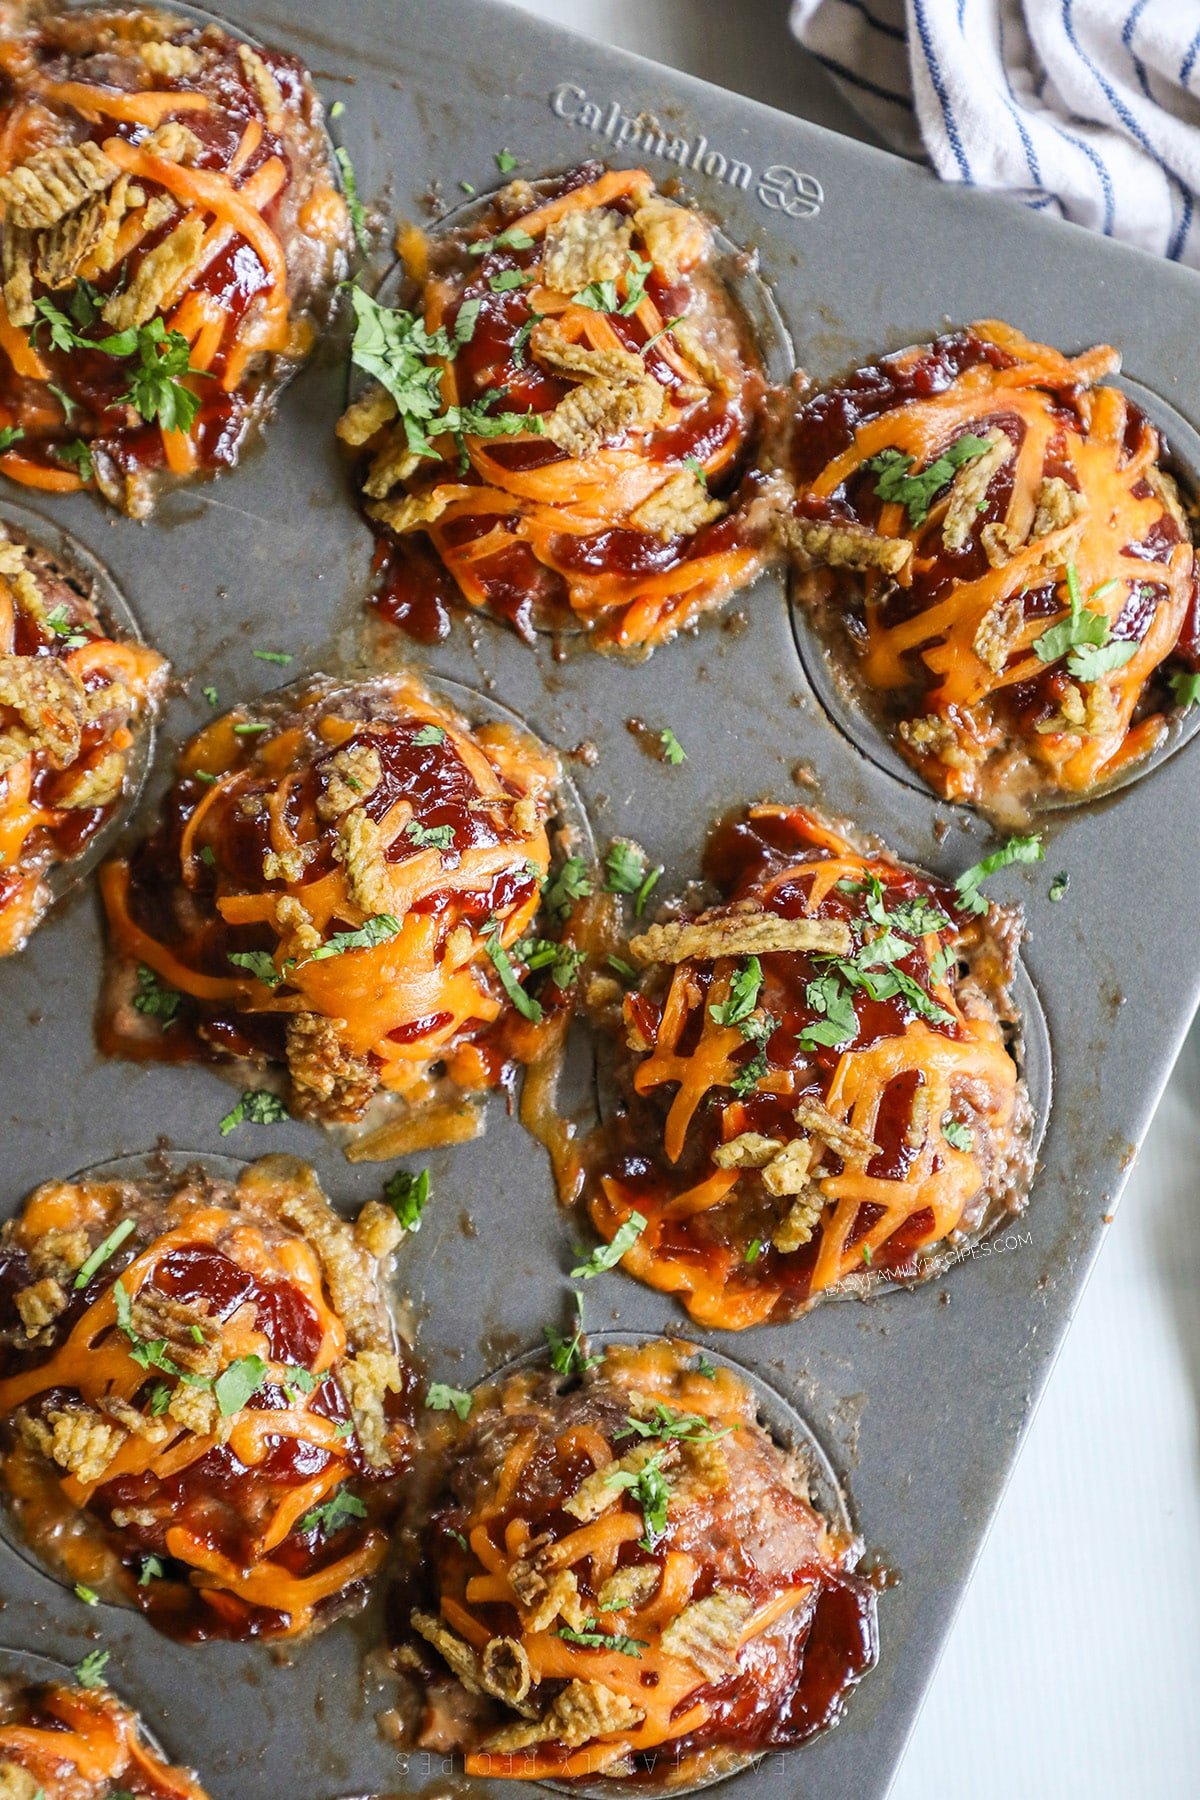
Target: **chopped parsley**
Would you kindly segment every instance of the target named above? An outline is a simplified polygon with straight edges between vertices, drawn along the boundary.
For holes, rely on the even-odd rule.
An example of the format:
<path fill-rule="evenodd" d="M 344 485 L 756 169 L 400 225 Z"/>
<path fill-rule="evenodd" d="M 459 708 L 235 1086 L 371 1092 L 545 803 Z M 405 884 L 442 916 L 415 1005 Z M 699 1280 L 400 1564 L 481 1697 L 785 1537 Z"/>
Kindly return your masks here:
<path fill-rule="evenodd" d="M 582 1294 L 577 1289 L 574 1293 L 576 1323 L 573 1335 L 569 1339 L 550 1325 L 543 1328 L 551 1366 L 557 1373 L 565 1377 L 580 1375 L 603 1360 L 600 1354 L 586 1355 L 584 1348 L 584 1311 Z"/>
<path fill-rule="evenodd" d="M 183 1002 L 183 994 L 162 983 L 156 973 L 146 965 L 139 965 L 137 971 L 137 988 L 132 1000 L 134 1009 L 145 1016 L 157 1018 L 163 1031 L 167 1030 L 176 1020 Z"/>
<path fill-rule="evenodd" d="M 553 913 L 563 917 L 570 912 L 573 903 L 577 900 L 589 897 L 593 891 L 586 864 L 582 858 L 571 856 L 566 858 L 558 870 L 549 877 L 543 889 L 543 904 Z"/>
<path fill-rule="evenodd" d="M 650 894 L 663 872 L 662 866 L 651 868 L 645 852 L 638 845 L 627 839 L 618 839 L 611 844 L 604 861 L 606 891 L 634 896 L 636 916 L 641 916 Z"/>
<path fill-rule="evenodd" d="M 420 1228 L 423 1211 L 430 1197 L 431 1179 L 429 1169 L 424 1169 L 415 1174 L 397 1169 L 384 1184 L 384 1197 L 392 1208 L 400 1224 L 407 1230 L 415 1231 Z"/>
<path fill-rule="evenodd" d="M 306 956 L 306 961 L 325 960 L 351 951 L 374 948 L 394 937 L 401 929 L 401 922 L 391 914 L 376 914 L 367 919 L 361 927 L 335 934 Z"/>
<path fill-rule="evenodd" d="M 717 1368 L 705 1352 L 699 1351 L 696 1372 L 706 1379 L 716 1380 Z"/>
<path fill-rule="evenodd" d="M 974 1145 L 974 1133 L 970 1126 L 947 1113 L 942 1120 L 942 1134 L 951 1146 L 961 1151 L 970 1151 Z"/>
<path fill-rule="evenodd" d="M 361 1499 L 344 1488 L 339 1488 L 328 1498 L 302 1517 L 296 1529 L 301 1533 L 316 1531 L 325 1539 L 330 1538 L 353 1521 L 367 1517 L 367 1507 Z"/>
<path fill-rule="evenodd" d="M 1051 902 L 1056 903 L 1061 902 L 1066 896 L 1069 890 L 1070 878 L 1068 871 L 1063 870 L 1057 873 L 1052 879 L 1049 889 L 1049 898 Z"/>
<path fill-rule="evenodd" d="M 24 428 L 8 426 L 0 429 L 0 453 L 8 450 L 25 436 Z"/>
<path fill-rule="evenodd" d="M 417 819 L 410 819 L 405 826 L 405 834 L 416 847 L 420 849 L 433 847 L 443 852 L 452 849 L 454 842 L 454 830 L 450 824 L 433 827 L 423 826 Z"/>
<path fill-rule="evenodd" d="M 434 1382 L 429 1385 L 424 1402 L 426 1408 L 435 1411 L 454 1411 L 460 1421 L 466 1421 L 472 1409 L 473 1396 L 465 1390 L 455 1388 L 443 1383 Z"/>
<path fill-rule="evenodd" d="M 799 1036 L 799 1046 L 806 1054 L 821 1046 L 840 1048 L 852 1042 L 857 1033 L 858 1022 L 851 991 L 844 987 L 835 974 L 825 974 L 806 984 L 805 999 L 808 1007 L 822 1016 L 802 1030 Z"/>
<path fill-rule="evenodd" d="M 484 941 L 486 951 L 495 968 L 503 990 L 522 1016 L 534 1024 L 540 1023 L 544 1012 L 538 1001 L 524 991 L 507 951 L 501 941 L 501 926 L 496 920 Z"/>
<path fill-rule="evenodd" d="M 666 1446 L 657 1452 L 636 1472 L 618 1468 L 606 1478 L 606 1486 L 631 1493 L 642 1512 L 644 1535 L 639 1541 L 641 1547 L 649 1552 L 656 1548 L 666 1529 L 670 1490 L 661 1466 Z"/>
<path fill-rule="evenodd" d="M 269 1365 L 258 1354 L 247 1354 L 233 1360 L 215 1380 L 213 1389 L 221 1416 L 230 1417 L 241 1411 L 267 1378 Z"/>
<path fill-rule="evenodd" d="M 951 481 L 958 468 L 985 453 L 991 447 L 986 439 L 967 433 L 962 436 L 923 471 L 912 475 L 913 457 L 895 449 L 886 449 L 868 460 L 866 466 L 879 476 L 874 492 L 882 501 L 906 506 L 911 526 L 923 525 L 936 494 Z"/>
<path fill-rule="evenodd" d="M 531 973 L 548 968 L 552 982 L 565 992 L 575 983 L 580 969 L 587 960 L 587 952 L 556 940 L 531 938 L 519 940 L 512 946 L 512 954 L 518 961 L 523 962 Z"/>
<path fill-rule="evenodd" d="M 766 1075 L 768 1066 L 767 1047 L 779 1021 L 770 1013 L 755 1013 L 738 1024 L 742 1036 L 755 1047 L 754 1054 L 736 1073 L 730 1083 L 732 1091 L 740 1098 L 745 1098 L 755 1091 L 760 1080 Z"/>
<path fill-rule="evenodd" d="M 665 761 L 674 766 L 678 766 L 687 760 L 687 754 L 673 730 L 669 727 L 665 727 L 660 733 L 660 741 L 663 748 Z"/>
<path fill-rule="evenodd" d="M 1077 680 L 1086 683 L 1123 666 L 1132 659 L 1138 648 L 1138 641 L 1114 639 L 1107 615 L 1085 606 L 1075 563 L 1066 563 L 1066 583 L 1068 595 L 1068 616 L 1042 633 L 1031 646 L 1040 661 L 1050 664 L 1066 656 L 1068 672 Z M 1116 581 L 1108 581 L 1093 589 L 1089 598 L 1095 600 L 1113 587 Z"/>
<path fill-rule="evenodd" d="M 751 955 L 731 977 L 728 999 L 718 1004 L 709 1004 L 709 1014 L 714 1022 L 723 1026 L 741 1026 L 755 1010 L 763 978 L 761 963 L 757 957 Z"/>
<path fill-rule="evenodd" d="M 571 1279 L 590 1279 L 615 1267 L 633 1246 L 647 1226 L 646 1217 L 634 1210 L 618 1229 L 610 1241 L 597 1247 L 586 1260 L 571 1269 Z"/>
<path fill-rule="evenodd" d="M 90 641 L 88 635 L 76 625 L 64 603 L 60 603 L 46 616 L 45 624 L 56 636 L 64 641 L 64 648 L 73 649 L 81 647 Z"/>
<path fill-rule="evenodd" d="M 147 1586 L 152 1580 L 164 1578 L 165 1573 L 165 1565 L 162 1559 L 155 1554 L 148 1554 L 142 1557 L 138 1580 L 138 1586 Z"/>
<path fill-rule="evenodd" d="M 647 276 L 652 272 L 652 264 L 629 251 L 630 268 L 626 278 L 626 297 L 622 302 L 614 279 L 592 281 L 573 296 L 573 303 L 587 309 L 629 317 L 636 311 L 645 297 Z"/>
<path fill-rule="evenodd" d="M 962 873 L 956 880 L 955 887 L 959 905 L 965 910 L 977 915 L 986 914 L 989 903 L 979 890 L 983 881 L 991 875 L 1012 864 L 1037 862 L 1045 859 L 1040 833 L 1026 836 L 1013 836 L 1001 847 Z"/>
<path fill-rule="evenodd" d="M 97 1649 L 89 1652 L 73 1670 L 74 1677 L 78 1685 L 86 1689 L 95 1689 L 106 1685 L 104 1673 L 111 1658 L 111 1651 Z"/>
<path fill-rule="evenodd" d="M 443 728 L 435 724 L 426 724 L 420 728 L 414 737 L 413 741 L 416 746 L 421 747 L 440 746 L 445 740 L 446 734 Z"/>
<path fill-rule="evenodd" d="M 1181 671 L 1175 671 L 1170 674 L 1169 679 L 1175 703 L 1185 713 L 1200 702 L 1200 673 Z"/>
<path fill-rule="evenodd" d="M 286 1106 L 279 1096 L 266 1090 L 246 1090 L 233 1108 L 219 1122 L 220 1136 L 226 1136 L 243 1123 L 266 1125 L 288 1120 L 291 1116 Z"/>
<path fill-rule="evenodd" d="M 501 271 L 488 278 L 488 286 L 491 291 L 497 293 L 510 292 L 528 285 L 532 277 L 520 268 Z"/>
<path fill-rule="evenodd" d="M 135 1219 L 127 1217 L 121 1221 L 87 1258 L 76 1274 L 73 1285 L 76 1292 L 85 1289 L 92 1278 L 120 1247 L 135 1229 Z"/>
<path fill-rule="evenodd" d="M 557 1629 L 557 1635 L 564 1640 L 583 1647 L 599 1648 L 640 1659 L 641 1650 L 648 1647 L 648 1641 L 635 1639 L 623 1634 L 612 1634 L 598 1631 L 596 1619 L 586 1619 L 583 1630 L 577 1631 L 566 1625 L 560 1625 Z"/>
<path fill-rule="evenodd" d="M 511 172 L 517 165 L 518 158 L 506 147 L 495 154 L 495 160 L 497 168 L 500 172 L 505 174 Z"/>
<path fill-rule="evenodd" d="M 162 318 L 156 317 L 136 329 L 136 352 L 138 363 L 132 374 L 129 389 L 119 397 L 121 401 L 131 405 L 147 423 L 157 420 L 164 431 L 190 432 L 201 403 L 199 395 L 180 378 L 203 373 L 190 368 L 190 344 L 179 331 L 168 331 Z"/>

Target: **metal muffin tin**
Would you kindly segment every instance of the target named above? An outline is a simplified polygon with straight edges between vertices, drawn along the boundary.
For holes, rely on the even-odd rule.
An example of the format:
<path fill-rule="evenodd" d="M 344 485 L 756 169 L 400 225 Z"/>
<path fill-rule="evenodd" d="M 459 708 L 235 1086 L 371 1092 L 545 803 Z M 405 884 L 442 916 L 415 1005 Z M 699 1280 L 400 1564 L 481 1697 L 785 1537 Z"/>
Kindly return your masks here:
<path fill-rule="evenodd" d="M 857 1527 L 898 1577 L 880 1602 L 882 1657 L 835 1730 L 796 1753 L 768 1756 L 727 1790 L 762 1800 L 885 1793 L 1034 1405 L 1191 1017 L 1200 987 L 1200 897 L 1187 850 L 1200 825 L 1195 748 L 1185 747 L 1113 797 L 1049 817 L 1045 864 L 1005 871 L 990 890 L 1027 908 L 1026 967 L 1043 1003 L 1054 1060 L 1055 1096 L 1031 1204 L 1019 1223 L 920 1290 L 824 1306 L 800 1322 L 724 1337 L 687 1332 L 731 1355 L 803 1413 L 851 1490 Z M 507 147 L 530 177 L 597 155 L 679 178 L 734 242 L 757 252 L 803 366 L 817 381 L 956 322 L 996 315 L 1065 350 L 1107 339 L 1124 349 L 1128 377 L 1187 420 L 1200 420 L 1194 361 L 1197 278 L 997 199 L 947 186 L 888 156 L 482 0 L 310 0 L 231 0 L 230 24 L 306 58 L 326 99 L 346 102 L 336 129 L 354 157 L 362 193 L 397 215 L 426 220 L 430 191 L 453 206 L 464 180 L 486 190 Z M 664 863 L 663 894 L 692 876 L 709 821 L 747 799 L 813 799 L 883 835 L 900 857 L 947 875 L 974 861 L 991 842 L 985 825 L 885 769 L 861 730 L 853 741 L 829 719 L 798 655 L 783 579 L 771 577 L 646 664 L 524 646 L 498 624 L 459 619 L 448 642 L 412 659 L 500 699 L 565 751 L 591 739 L 602 752 L 595 767 L 572 766 L 599 841 L 628 832 Z M 344 312 L 235 476 L 177 491 L 146 527 L 108 516 L 94 499 L 0 496 L 67 528 L 105 565 L 190 692 L 169 704 L 142 817 L 163 791 L 176 743 L 209 715 L 199 689 L 213 683 L 227 704 L 271 685 L 252 648 L 294 653 L 291 670 L 353 668 L 368 642 L 401 659 L 405 640 L 363 628 L 371 549 L 332 436 L 346 384 Z M 446 1758 L 399 1754 L 375 1726 L 393 1691 L 363 1655 L 378 1636 L 381 1605 L 293 1647 L 174 1646 L 124 1609 L 87 1607 L 0 1544 L 5 1640 L 71 1665 L 99 1641 L 112 1652 L 108 1676 L 178 1759 L 195 1763 L 215 1800 L 321 1800 L 364 1794 L 533 1794 L 524 1784 L 461 1782 Z M 377 1191 L 381 1170 L 347 1165 L 334 1139 L 298 1122 L 217 1135 L 230 1087 L 205 1069 L 104 1062 L 91 1036 L 103 943 L 94 891 L 78 886 L 0 973 L 6 1210 L 43 1178 L 155 1146 L 248 1156 L 285 1149 L 314 1161 L 331 1196 L 351 1208 Z M 543 1323 L 563 1320 L 577 1227 L 558 1210 L 546 1157 L 493 1099 L 485 1139 L 430 1157 L 435 1197 L 398 1267 L 432 1372 L 466 1386 L 540 1340 Z M 672 1303 L 616 1272 L 586 1284 L 591 1325 L 653 1334 L 686 1323 Z M 677 769 L 647 759 L 624 724 L 631 716 L 677 731 L 689 760 Z M 1068 870 L 1068 898 L 1049 903 L 1050 879 Z"/>

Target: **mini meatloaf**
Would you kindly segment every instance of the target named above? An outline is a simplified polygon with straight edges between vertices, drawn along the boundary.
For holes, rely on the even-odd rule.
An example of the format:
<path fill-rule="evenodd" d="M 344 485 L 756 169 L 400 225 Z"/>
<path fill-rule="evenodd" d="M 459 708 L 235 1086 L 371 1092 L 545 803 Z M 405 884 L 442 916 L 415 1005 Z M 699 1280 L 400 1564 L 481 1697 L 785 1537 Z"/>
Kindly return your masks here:
<path fill-rule="evenodd" d="M 1200 635 L 1192 536 L 1159 432 L 1127 396 L 1101 379 L 1119 368 L 1118 353 L 1104 346 L 1070 359 L 993 321 L 883 359 L 812 399 L 800 412 L 795 441 L 798 500 L 785 534 L 808 574 L 800 591 L 827 628 L 841 667 L 895 733 L 902 754 L 939 794 L 1008 818 L 1040 800 L 1082 797 L 1119 777 L 1161 741 L 1168 717 L 1196 699 Z"/>
<path fill-rule="evenodd" d="M 411 676 L 389 676 L 348 687 L 319 680 L 258 710 L 219 718 L 186 746 L 157 831 L 133 856 L 106 864 L 101 879 L 116 963 L 101 1038 L 109 1051 L 136 1056 L 234 1058 L 281 1067 L 293 1113 L 327 1121 L 358 1121 L 376 1094 L 395 1096 L 461 1134 L 462 1094 L 497 1085 L 516 1064 L 546 1053 L 564 1029 L 580 953 L 533 935 L 552 861 L 550 832 L 556 804 L 557 760 L 530 736 L 503 722 L 474 726 Z M 147 988 L 174 996 L 168 1008 L 147 1002 Z M 540 999 L 522 985 L 532 971 Z"/>
<path fill-rule="evenodd" d="M 129 797 L 140 734 L 147 732 L 168 672 L 164 660 L 141 644 L 113 638 L 98 609 L 89 582 L 62 567 L 46 553 L 0 524 L 0 957 L 20 949 L 53 896 L 48 876 L 79 858 Z"/>
<path fill-rule="evenodd" d="M 451 1430 L 443 1484 L 432 1509 L 397 1663 L 415 1672 L 426 1701 L 417 1741 L 437 1749 L 462 1748 L 469 1775 L 586 1782 L 596 1776 L 671 1789 L 710 1782 L 767 1750 L 792 1748 L 836 1720 L 851 1688 L 876 1659 L 875 1590 L 853 1567 L 859 1550 L 813 1508 L 802 1468 L 757 1422 L 755 1398 L 740 1378 L 680 1345 L 661 1342 L 611 1348 L 573 1384 L 527 1370 L 478 1393 L 468 1422 Z"/>
<path fill-rule="evenodd" d="M 339 435 L 354 451 L 367 453 L 360 476 L 364 503 L 387 551 L 378 599 L 382 611 L 420 636 L 447 630 L 446 600 L 452 593 L 518 628 L 580 626 L 606 647 L 646 652 L 754 578 L 763 563 L 767 534 L 761 466 L 768 390 L 746 325 L 721 277 L 712 229 L 697 212 L 658 193 L 647 173 L 588 164 L 548 183 L 511 182 L 470 224 L 412 252 L 413 310 L 385 312 L 363 292 L 353 295 L 358 318 L 353 361 L 375 380 L 340 420 Z M 400 341 L 404 357 L 379 348 Z"/>
<path fill-rule="evenodd" d="M 207 1800 L 204 1792 L 190 1772 L 168 1764 L 159 1749 L 146 1738 L 138 1716 L 96 1680 L 85 1659 L 78 1686 L 52 1683 L 25 1684 L 10 1679 L 0 1680 L 0 1797 L 4 1800 Z M 92 1663 L 108 1660 L 100 1652 Z"/>
<path fill-rule="evenodd" d="M 15 1523 L 32 1550 L 61 1578 L 138 1607 L 163 1631 L 183 1639 L 285 1637 L 305 1631 L 362 1594 L 385 1554 L 389 1514 L 412 1450 L 412 1377 L 382 1295 L 378 1265 L 403 1235 L 392 1210 L 370 1202 L 353 1226 L 336 1215 L 308 1167 L 289 1158 L 270 1157 L 248 1167 L 235 1183 L 194 1169 L 147 1179 L 88 1176 L 41 1186 L 0 1233 L 0 1435 L 3 1489 Z"/>
<path fill-rule="evenodd" d="M 948 887 L 856 844 L 807 809 L 758 806 L 720 827 L 711 837 L 704 867 L 720 904 L 648 927 L 628 948 L 642 972 L 632 991 L 600 993 L 614 1037 L 615 1101 L 590 1178 L 590 1212 L 601 1236 L 622 1248 L 624 1269 L 651 1286 L 678 1294 L 692 1315 L 705 1324 L 735 1329 L 789 1317 L 830 1294 L 868 1292 L 885 1282 L 917 1280 L 940 1267 L 949 1251 L 1023 1206 L 1031 1167 L 1030 1109 L 1015 1053 L 1019 1043 L 1009 990 L 1016 921 L 989 907 L 973 886 Z"/>
<path fill-rule="evenodd" d="M 282 382 L 310 350 L 347 266 L 349 213 L 333 179 L 321 103 L 298 60 L 239 40 L 217 24 L 200 25 L 156 8 L 103 6 L 74 9 L 32 3 L 5 9 L 17 17 L 0 44 L 0 471 L 26 485 L 61 492 L 90 486 L 134 517 L 146 514 L 162 481 L 231 466 Z"/>

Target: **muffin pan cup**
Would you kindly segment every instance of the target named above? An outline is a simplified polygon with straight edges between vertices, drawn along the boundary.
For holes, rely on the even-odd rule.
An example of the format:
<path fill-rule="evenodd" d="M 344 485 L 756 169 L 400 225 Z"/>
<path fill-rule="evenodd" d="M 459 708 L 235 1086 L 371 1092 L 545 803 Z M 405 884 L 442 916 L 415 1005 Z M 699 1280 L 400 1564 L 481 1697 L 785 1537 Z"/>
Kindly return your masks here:
<path fill-rule="evenodd" d="M 690 1325 L 675 1304 L 616 1271 L 585 1284 L 590 1326 L 654 1335 L 672 1327 L 735 1358 L 809 1419 L 852 1494 L 857 1527 L 896 1577 L 880 1604 L 881 1659 L 830 1734 L 733 1777 L 726 1791 L 765 1800 L 886 1792 L 1027 1424 L 1200 995 L 1200 892 L 1188 863 L 1200 824 L 1194 746 L 1185 744 L 1121 793 L 1046 818 L 1046 862 L 1005 870 L 988 891 L 1027 907 L 1024 964 L 1041 1000 L 1053 1056 L 1055 1095 L 1026 1214 L 920 1290 L 824 1306 L 794 1324 L 716 1338 Z M 957 322 L 996 315 L 1065 350 L 1109 340 L 1125 350 L 1126 372 L 1194 427 L 1200 420 L 1193 348 L 1197 277 L 995 198 L 950 186 L 883 154 L 482 0 L 358 0 L 352 9 L 317 0 L 301 14 L 281 0 L 233 0 L 230 24 L 308 61 L 355 164 L 361 193 L 387 216 L 374 275 L 388 266 L 393 216 L 428 223 L 431 193 L 452 209 L 465 181 L 486 190 L 506 149 L 530 179 L 595 155 L 678 180 L 732 241 L 757 256 L 803 366 L 816 381 Z M 426 652 L 366 621 L 372 551 L 332 430 L 346 392 L 346 307 L 282 399 L 278 418 L 235 475 L 172 493 L 148 528 L 110 517 L 88 496 L 21 503 L 74 535 L 103 562 L 189 691 L 168 705 L 140 818 L 151 818 L 180 740 L 210 716 L 203 685 L 228 705 L 314 667 L 352 672 L 371 649 L 492 694 L 563 751 L 594 742 L 598 761 L 570 763 L 598 841 L 629 834 L 665 865 L 663 896 L 690 879 L 712 818 L 754 799 L 816 803 L 881 835 L 900 858 L 951 877 L 995 845 L 984 823 L 881 769 L 830 720 L 797 654 L 783 577 L 772 575 L 643 665 L 541 641 L 533 652 L 489 619 L 459 617 L 448 641 Z M 376 1727 L 396 1691 L 379 1673 L 382 1598 L 310 1641 L 280 1647 L 168 1644 L 132 1613 L 90 1609 L 0 1544 L 8 1639 L 69 1665 L 102 1640 L 113 1684 L 221 1800 L 313 1800 L 451 1790 L 522 1800 L 524 1783 L 465 1783 L 441 1754 L 399 1751 Z M 103 1061 L 91 1035 L 103 943 L 94 891 L 77 887 L 0 975 L 6 1210 L 44 1178 L 163 1143 L 245 1157 L 286 1150 L 313 1161 L 329 1194 L 351 1210 L 378 1191 L 381 1169 L 347 1164 L 336 1139 L 298 1122 L 217 1133 L 230 1088 L 211 1070 Z M 434 1195 L 397 1268 L 432 1376 L 467 1387 L 565 1322 L 580 1226 L 558 1208 L 547 1158 L 494 1096 L 484 1139 L 428 1157 Z M 675 730 L 689 758 L 674 768 L 645 757 L 625 721 Z M 253 658 L 255 648 L 294 656 L 286 673 Z M 1066 899 L 1048 900 L 1057 872 L 1070 874 Z"/>

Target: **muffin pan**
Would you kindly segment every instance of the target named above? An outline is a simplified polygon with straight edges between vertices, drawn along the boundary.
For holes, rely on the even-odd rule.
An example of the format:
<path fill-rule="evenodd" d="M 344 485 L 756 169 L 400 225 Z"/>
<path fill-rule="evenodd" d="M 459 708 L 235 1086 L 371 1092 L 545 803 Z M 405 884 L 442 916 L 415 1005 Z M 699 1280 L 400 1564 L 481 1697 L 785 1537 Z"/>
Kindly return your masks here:
<path fill-rule="evenodd" d="M 1185 744 L 1121 793 L 1047 817 L 1045 863 L 1006 870 L 988 889 L 1026 907 L 1025 968 L 1041 1002 L 1054 1064 L 1054 1096 L 1026 1214 L 923 1289 L 822 1307 L 797 1323 L 715 1340 L 689 1325 L 685 1335 L 729 1354 L 807 1419 L 852 1498 L 856 1528 L 894 1577 L 880 1605 L 881 1659 L 832 1733 L 733 1778 L 728 1791 L 768 1799 L 886 1791 L 1030 1416 L 1200 994 L 1200 900 L 1185 851 L 1200 827 L 1193 748 Z M 1200 398 L 1191 370 L 1197 277 L 1002 201 L 937 182 L 903 162 L 482 0 L 360 1 L 350 10 L 319 0 L 301 14 L 275 0 L 229 5 L 231 26 L 305 58 L 327 102 L 345 102 L 334 128 L 354 159 L 361 193 L 389 219 L 374 277 L 384 275 L 393 216 L 431 223 L 430 197 L 450 210 L 467 182 L 487 190 L 505 150 L 529 178 L 596 156 L 678 178 L 733 243 L 756 258 L 804 369 L 817 381 L 956 322 L 997 315 L 1066 350 L 1106 340 L 1124 349 L 1127 374 L 1185 422 L 1175 450 L 1190 463 Z M 332 433 L 346 390 L 346 310 L 284 396 L 274 427 L 235 475 L 170 494 L 149 527 L 107 517 L 93 498 L 37 499 L 21 510 L 73 535 L 108 572 L 188 690 L 168 706 L 141 816 L 151 817 L 178 742 L 209 716 L 203 685 L 229 705 L 272 684 L 254 649 L 293 655 L 285 680 L 310 669 L 360 670 L 370 655 L 404 659 L 493 696 L 566 753 L 598 842 L 631 834 L 663 865 L 662 895 L 690 878 L 710 820 L 747 799 L 808 799 L 881 835 L 899 858 L 950 876 L 994 846 L 982 821 L 917 789 L 834 723 L 797 651 L 783 578 L 769 577 L 643 665 L 540 642 L 531 652 L 500 624 L 459 616 L 447 642 L 423 652 L 366 615 L 372 549 Z M 88 1607 L 0 1544 L 8 1640 L 69 1665 L 102 1643 L 113 1684 L 220 1800 L 314 1800 L 446 1790 L 453 1770 L 442 1756 L 400 1753 L 376 1725 L 395 1693 L 375 1657 L 383 1595 L 362 1615 L 288 1648 L 170 1645 L 127 1611 Z M 44 1178 L 163 1144 L 175 1151 L 302 1155 L 348 1209 L 377 1193 L 381 1169 L 347 1164 L 335 1138 L 297 1122 L 218 1133 L 230 1087 L 206 1069 L 105 1062 L 92 1041 L 103 944 L 94 892 L 76 886 L 20 955 L 0 965 L 6 1210 Z M 578 1226 L 558 1208 L 546 1156 L 493 1098 L 484 1139 L 429 1157 L 434 1195 L 397 1268 L 432 1375 L 468 1387 L 564 1322 Z M 672 1303 L 615 1272 L 586 1284 L 591 1326 L 650 1335 L 686 1324 Z M 675 768 L 646 757 L 625 721 L 676 731 L 689 759 Z M 453 1791 L 531 1796 L 530 1787 L 453 1780 Z M 568 754 L 589 741 L 600 751 L 593 766 Z M 1048 898 L 1060 870 L 1071 878 L 1063 901 Z"/>

